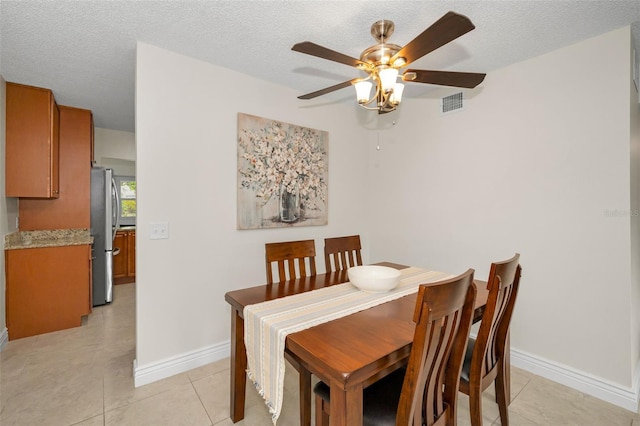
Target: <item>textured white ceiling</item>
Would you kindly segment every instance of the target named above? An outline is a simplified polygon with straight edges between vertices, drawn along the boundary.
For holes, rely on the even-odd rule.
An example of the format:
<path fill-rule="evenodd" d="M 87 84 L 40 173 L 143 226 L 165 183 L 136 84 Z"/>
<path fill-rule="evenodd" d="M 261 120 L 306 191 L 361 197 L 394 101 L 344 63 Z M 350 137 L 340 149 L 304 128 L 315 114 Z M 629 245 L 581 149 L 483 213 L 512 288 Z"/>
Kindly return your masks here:
<path fill-rule="evenodd" d="M 444 46 L 412 64 L 413 68 L 487 72 L 630 24 L 639 47 L 640 0 L 435 1 L 91 1 L 18 1 L 0 0 L 0 73 L 6 80 L 52 89 L 59 104 L 92 109 L 96 127 L 134 131 L 134 86 L 136 41 L 138 40 L 293 88 L 303 94 L 357 77 L 357 71 L 350 67 L 291 51 L 292 44 L 307 40 L 354 57 L 374 42 L 369 33 L 371 24 L 380 19 L 391 19 L 397 27 L 390 41 L 403 46 L 450 10 L 468 16 L 476 26 L 475 30 Z M 355 102 L 349 88 L 324 96 L 321 101 Z M 408 84 L 404 96 L 417 97 L 424 95 L 432 85 Z M 593 52 L 595 58 L 603 52 Z"/>

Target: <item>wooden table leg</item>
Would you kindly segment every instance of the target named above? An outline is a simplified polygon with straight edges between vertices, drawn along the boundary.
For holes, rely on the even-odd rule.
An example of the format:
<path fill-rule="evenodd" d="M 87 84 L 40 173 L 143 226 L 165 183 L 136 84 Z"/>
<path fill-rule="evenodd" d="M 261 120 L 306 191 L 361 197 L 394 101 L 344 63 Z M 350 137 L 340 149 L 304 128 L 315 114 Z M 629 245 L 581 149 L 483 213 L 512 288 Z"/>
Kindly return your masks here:
<path fill-rule="evenodd" d="M 332 382 L 330 388 L 330 426 L 357 426 L 362 425 L 363 419 L 363 392 L 362 383 L 358 386 L 352 387 L 345 390 L 338 384 Z"/>
<path fill-rule="evenodd" d="M 300 426 L 311 426 L 311 374 L 305 367 L 300 367 L 298 371 L 299 373 L 299 386 L 300 420 Z"/>
<path fill-rule="evenodd" d="M 299 396 L 300 418 L 300 426 L 311 426 L 311 372 L 302 365 L 299 360 L 285 350 L 285 357 L 299 374 Z"/>
<path fill-rule="evenodd" d="M 246 350 L 244 342 L 244 322 L 238 311 L 232 308 L 231 313 L 231 351 L 230 368 L 231 372 L 230 377 L 230 414 L 231 420 L 235 423 L 244 419 L 246 388 L 246 373 L 247 363 Z"/>

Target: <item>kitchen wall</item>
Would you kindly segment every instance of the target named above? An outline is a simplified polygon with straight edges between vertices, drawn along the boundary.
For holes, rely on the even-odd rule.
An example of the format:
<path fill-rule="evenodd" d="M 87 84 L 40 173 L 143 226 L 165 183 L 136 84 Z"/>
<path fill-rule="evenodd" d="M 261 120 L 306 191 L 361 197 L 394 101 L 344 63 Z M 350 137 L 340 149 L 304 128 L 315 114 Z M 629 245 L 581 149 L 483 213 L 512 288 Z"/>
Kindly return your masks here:
<path fill-rule="evenodd" d="M 135 176 L 135 164 L 136 156 L 135 133 L 101 128 L 95 128 L 94 137 L 94 158 L 96 165 L 114 169 L 114 173 L 118 175 L 131 176 Z"/>
<path fill-rule="evenodd" d="M 478 278 L 486 279 L 491 261 L 505 259 L 520 251 L 524 269 L 521 289 L 512 328 L 513 363 L 630 409 L 637 407 L 639 343 L 638 302 L 632 299 L 639 294 L 637 200 L 630 179 L 638 173 L 638 110 L 630 100 L 630 31 L 628 27 L 490 73 L 480 88 L 465 92 L 465 109 L 444 115 L 438 112 L 440 97 L 457 91 L 445 88 L 417 99 L 406 99 L 397 115 L 396 125 L 372 132 L 355 105 L 323 103 L 303 104 L 295 99 L 298 93 L 142 43 L 138 45 L 136 109 L 138 193 L 137 334 L 136 386 L 229 354 L 229 309 L 223 299 L 226 291 L 264 282 L 263 243 L 270 241 L 315 238 L 320 249 L 322 237 L 360 232 L 365 244 L 365 262 L 391 260 L 456 273 L 474 267 Z M 237 231 L 235 221 L 237 112 L 244 112 L 330 131 L 330 223 L 327 227 L 250 231 Z M 151 222 L 169 221 L 169 240 L 148 240 Z"/>
<path fill-rule="evenodd" d="M 439 111 L 439 98 L 405 102 L 398 125 L 385 135 L 384 154 L 369 165 L 369 199 L 378 201 L 371 208 L 371 223 L 385 223 L 369 229 L 372 261 L 391 259 L 457 273 L 473 267 L 479 279 L 487 278 L 491 261 L 506 259 L 519 251 L 524 273 L 511 331 L 514 364 L 631 408 L 637 403 L 638 381 L 638 261 L 638 119 L 637 93 L 631 92 L 630 28 L 624 28 L 490 73 L 481 87 L 465 93 L 464 109 L 444 116 Z M 440 96 L 457 90 L 440 90 Z"/>
<path fill-rule="evenodd" d="M 368 242 L 365 225 L 367 216 L 365 139 L 363 130 L 354 124 L 360 119 L 352 105 L 327 104 L 311 107 L 297 100 L 297 92 L 139 42 L 137 51 L 136 110 L 137 186 L 138 192 L 136 292 L 136 386 L 179 371 L 229 356 L 230 309 L 224 299 L 226 291 L 265 283 L 264 246 L 265 242 L 306 239 L 315 239 L 318 252 L 322 250 L 323 238 L 356 233 L 363 234 L 364 258 L 368 259 Z M 324 226 L 237 231 L 236 216 L 237 176 L 237 116 L 241 112 L 329 131 L 329 224 Z M 150 223 L 169 222 L 169 240 L 149 240 Z M 325 270 L 321 254 L 318 258 L 318 269 Z"/>
<path fill-rule="evenodd" d="M 3 167 L 0 176 L 0 235 L 4 247 L 4 236 L 17 230 L 16 221 L 18 214 L 18 202 L 17 198 L 9 198 L 5 197 L 5 176 Z M 5 346 L 8 340 L 8 336 L 6 327 L 5 278 L 5 269 L 4 254 L 0 258 L 0 351 Z M 4 78 L 0 74 L 0 164 L 4 165 L 5 161 L 5 87 L 6 87 Z"/>

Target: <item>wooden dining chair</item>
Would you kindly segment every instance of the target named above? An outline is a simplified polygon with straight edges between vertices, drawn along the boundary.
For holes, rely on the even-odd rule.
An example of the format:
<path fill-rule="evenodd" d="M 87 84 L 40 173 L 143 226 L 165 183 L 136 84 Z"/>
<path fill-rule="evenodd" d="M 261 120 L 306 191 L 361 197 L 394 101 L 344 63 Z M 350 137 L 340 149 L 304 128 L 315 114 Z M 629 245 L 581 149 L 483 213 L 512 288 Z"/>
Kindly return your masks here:
<path fill-rule="evenodd" d="M 315 242 L 312 238 L 311 240 L 306 240 L 270 243 L 265 243 L 265 252 L 267 284 L 293 279 L 316 275 L 315 248 Z M 301 367 L 297 359 L 290 356 L 285 351 L 285 357 L 299 373 L 299 400 L 301 409 L 300 416 L 300 425 L 310 424 L 311 416 L 310 409 L 311 393 L 311 374 L 305 369 Z M 278 274 L 277 281 L 274 278 L 274 262 L 278 266 L 276 267 Z"/>
<path fill-rule="evenodd" d="M 459 379 L 473 316 L 476 288 L 473 282 L 473 269 L 454 278 L 431 284 L 420 284 L 413 318 L 416 323 L 413 343 L 407 366 L 395 371 L 364 389 L 363 402 L 363 424 L 380 426 L 395 425 L 409 426 L 414 425 L 455 425 Z M 316 425 L 328 425 L 330 414 L 330 387 L 323 382 L 318 382 L 314 388 L 316 396 Z"/>
<path fill-rule="evenodd" d="M 361 248 L 360 235 L 354 235 L 352 236 L 330 238 L 325 238 L 324 252 L 326 272 L 345 270 L 353 266 L 362 265 Z"/>
<path fill-rule="evenodd" d="M 509 421 L 507 408 L 510 402 L 509 381 L 510 374 L 506 369 L 505 357 L 509 355 L 505 351 L 509 328 L 518 290 L 521 272 L 519 261 L 520 254 L 516 253 L 511 259 L 502 262 L 492 263 L 487 285 L 489 293 L 486 305 L 476 339 L 469 339 L 460 380 L 460 391 L 469 396 L 471 422 L 473 426 L 482 426 L 482 392 L 495 382 L 495 389 L 496 399 L 499 409 L 501 425 L 508 426 Z"/>
<path fill-rule="evenodd" d="M 278 278 L 276 282 L 316 275 L 315 250 L 315 240 L 307 240 L 283 242 L 269 243 L 265 244 L 266 270 L 267 280 L 267 284 L 274 284 L 274 275 L 273 264 L 277 263 Z"/>

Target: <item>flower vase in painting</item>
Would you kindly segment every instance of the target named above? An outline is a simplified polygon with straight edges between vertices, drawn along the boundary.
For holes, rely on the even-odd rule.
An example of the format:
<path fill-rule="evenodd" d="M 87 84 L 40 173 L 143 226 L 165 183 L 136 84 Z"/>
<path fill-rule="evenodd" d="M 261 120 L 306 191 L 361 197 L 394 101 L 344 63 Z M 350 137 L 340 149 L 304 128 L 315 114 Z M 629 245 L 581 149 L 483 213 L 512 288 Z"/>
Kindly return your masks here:
<path fill-rule="evenodd" d="M 300 207 L 298 187 L 297 182 L 291 189 L 286 185 L 282 185 L 280 190 L 279 211 L 280 221 L 286 223 L 294 223 L 300 219 Z"/>

